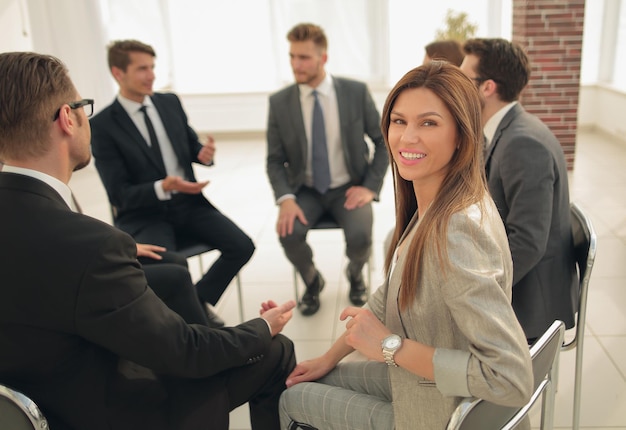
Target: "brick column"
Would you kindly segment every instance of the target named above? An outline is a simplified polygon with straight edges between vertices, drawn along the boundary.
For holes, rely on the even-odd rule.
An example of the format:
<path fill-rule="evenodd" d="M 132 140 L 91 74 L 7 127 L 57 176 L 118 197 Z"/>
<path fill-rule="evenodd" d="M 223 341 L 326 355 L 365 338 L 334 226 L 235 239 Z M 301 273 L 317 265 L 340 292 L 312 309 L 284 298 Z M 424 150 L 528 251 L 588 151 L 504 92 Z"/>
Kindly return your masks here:
<path fill-rule="evenodd" d="M 559 140 L 564 150 L 570 171 L 574 162 L 580 80 L 580 76 L 585 0 L 513 0 L 513 32 L 512 39 L 526 48 L 531 62 L 532 70 L 530 82 L 522 94 L 521 101 L 526 110 L 538 116 L 547 124 Z"/>

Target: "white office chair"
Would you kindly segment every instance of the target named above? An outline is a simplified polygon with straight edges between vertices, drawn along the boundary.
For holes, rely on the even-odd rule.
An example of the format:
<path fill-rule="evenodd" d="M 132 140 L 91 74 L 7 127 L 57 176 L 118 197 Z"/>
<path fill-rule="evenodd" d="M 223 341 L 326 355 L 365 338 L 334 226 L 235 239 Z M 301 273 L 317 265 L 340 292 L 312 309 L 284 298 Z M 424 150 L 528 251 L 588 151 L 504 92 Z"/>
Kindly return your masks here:
<path fill-rule="evenodd" d="M 48 424 L 43 414 L 35 403 L 28 397 L 22 393 L 0 384 L 0 429 L 15 430 L 44 430 L 48 429 Z"/>
<path fill-rule="evenodd" d="M 571 203 L 570 212 L 575 254 L 579 280 L 578 299 L 578 308 L 576 317 L 575 334 L 571 340 L 563 345 L 562 350 L 566 351 L 576 348 L 573 411 L 573 419 L 572 430 L 579 430 L 583 352 L 583 347 L 588 291 L 589 281 L 595 258 L 597 237 L 591 221 L 577 204 Z"/>
<path fill-rule="evenodd" d="M 533 393 L 529 402 L 523 406 L 518 408 L 497 405 L 481 399 L 471 398 L 464 399 L 457 407 L 453 413 L 447 425 L 446 430 L 510 430 L 515 428 L 521 421 L 527 417 L 530 410 L 539 397 L 542 397 L 541 430 L 551 430 L 553 426 L 556 388 L 554 382 L 560 350 L 562 345 L 565 328 L 562 321 L 557 320 L 549 328 L 531 347 L 530 352 L 532 360 L 534 379 L 534 386 Z"/>

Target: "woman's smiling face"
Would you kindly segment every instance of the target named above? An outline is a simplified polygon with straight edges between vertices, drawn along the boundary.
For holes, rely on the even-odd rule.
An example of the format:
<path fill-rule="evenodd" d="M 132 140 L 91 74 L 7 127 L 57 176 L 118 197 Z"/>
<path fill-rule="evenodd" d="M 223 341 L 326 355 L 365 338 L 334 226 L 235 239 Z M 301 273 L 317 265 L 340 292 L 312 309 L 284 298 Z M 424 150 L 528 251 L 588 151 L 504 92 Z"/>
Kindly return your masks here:
<path fill-rule="evenodd" d="M 412 181 L 416 190 L 420 187 L 435 187 L 434 191 L 438 190 L 447 173 L 450 161 L 458 145 L 456 121 L 441 99 L 430 90 L 425 88 L 409 88 L 399 94 L 390 113 L 390 123 L 387 136 L 390 148 L 400 176 L 407 181 Z"/>

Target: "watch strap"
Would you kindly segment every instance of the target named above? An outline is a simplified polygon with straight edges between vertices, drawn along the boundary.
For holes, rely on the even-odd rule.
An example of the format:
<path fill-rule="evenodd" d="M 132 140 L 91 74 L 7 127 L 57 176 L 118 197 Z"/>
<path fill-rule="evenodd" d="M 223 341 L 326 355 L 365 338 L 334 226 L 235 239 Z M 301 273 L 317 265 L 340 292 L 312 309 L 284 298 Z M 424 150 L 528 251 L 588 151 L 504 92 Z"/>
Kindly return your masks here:
<path fill-rule="evenodd" d="M 385 361 L 388 366 L 399 367 L 395 361 L 394 359 L 395 351 L 396 350 L 392 351 L 383 350 L 383 356 L 385 360 Z"/>

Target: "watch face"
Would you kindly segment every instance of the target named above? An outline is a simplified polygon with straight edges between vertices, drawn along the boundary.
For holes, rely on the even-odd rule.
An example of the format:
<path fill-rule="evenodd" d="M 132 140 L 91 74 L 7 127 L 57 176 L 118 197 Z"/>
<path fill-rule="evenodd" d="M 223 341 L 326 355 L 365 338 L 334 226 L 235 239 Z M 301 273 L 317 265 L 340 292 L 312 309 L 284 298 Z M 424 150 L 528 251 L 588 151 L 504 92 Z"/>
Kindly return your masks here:
<path fill-rule="evenodd" d="M 399 346 L 401 342 L 400 338 L 396 337 L 392 337 L 385 340 L 385 348 L 393 349 L 398 347 Z"/>

